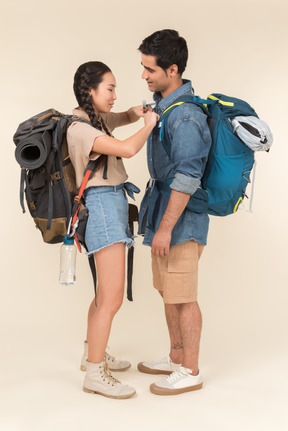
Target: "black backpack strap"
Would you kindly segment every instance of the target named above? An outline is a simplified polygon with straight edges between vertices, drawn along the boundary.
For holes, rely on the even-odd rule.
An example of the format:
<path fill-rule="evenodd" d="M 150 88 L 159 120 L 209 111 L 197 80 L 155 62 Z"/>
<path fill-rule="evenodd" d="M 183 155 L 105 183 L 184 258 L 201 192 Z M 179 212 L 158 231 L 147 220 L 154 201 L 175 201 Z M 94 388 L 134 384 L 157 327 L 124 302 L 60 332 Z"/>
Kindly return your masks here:
<path fill-rule="evenodd" d="M 63 135 L 63 131 L 66 126 L 61 120 L 56 124 L 56 128 L 53 133 L 52 144 L 53 150 L 49 152 L 48 156 L 44 164 L 47 174 L 47 180 L 49 183 L 48 189 L 49 191 L 48 210 L 47 219 L 47 230 L 50 230 L 51 228 L 53 213 L 53 185 L 54 181 L 59 181 L 60 187 L 61 188 L 67 215 L 67 225 L 69 220 L 69 206 L 68 199 L 65 192 L 65 187 L 63 183 L 63 177 L 62 168 L 57 161 L 59 157 L 57 159 L 57 154 L 59 154 L 61 150 L 61 144 Z M 44 130 L 43 135 L 49 133 Z"/>
<path fill-rule="evenodd" d="M 133 272 L 134 250 L 134 246 L 133 246 L 128 249 L 127 271 L 127 298 L 129 301 L 133 301 L 132 290 L 132 280 Z M 134 221 L 138 221 L 139 219 L 139 215 L 137 206 L 133 204 L 129 204 L 128 211 L 128 219 L 129 229 L 132 236 L 134 235 Z"/>
<path fill-rule="evenodd" d="M 20 202 L 22 209 L 23 213 L 25 213 L 24 198 L 24 193 L 25 183 L 26 185 L 26 190 L 27 188 L 27 171 L 25 168 L 21 167 L 20 187 Z"/>
<path fill-rule="evenodd" d="M 48 207 L 47 224 L 47 230 L 50 230 L 52 221 L 53 211 L 53 190 L 52 185 L 50 180 L 49 183 L 49 194 Z"/>
<path fill-rule="evenodd" d="M 93 253 L 92 255 L 88 256 L 88 260 L 91 272 L 93 279 L 94 291 L 95 295 L 95 299 L 96 301 L 96 297 L 97 279 L 97 274 L 95 261 Z"/>
<path fill-rule="evenodd" d="M 129 301 L 133 301 L 132 288 L 133 265 L 134 259 L 134 246 L 133 246 L 128 249 L 127 272 L 127 298 Z M 130 223 L 129 224 L 129 228 L 132 235 L 134 235 L 134 229 L 133 222 L 132 222 Z"/>
<path fill-rule="evenodd" d="M 108 156 L 106 155 L 102 155 L 102 157 L 103 157 L 105 161 L 104 162 L 104 168 L 102 177 L 103 179 L 107 179 L 108 177 L 107 178 L 108 164 Z"/>

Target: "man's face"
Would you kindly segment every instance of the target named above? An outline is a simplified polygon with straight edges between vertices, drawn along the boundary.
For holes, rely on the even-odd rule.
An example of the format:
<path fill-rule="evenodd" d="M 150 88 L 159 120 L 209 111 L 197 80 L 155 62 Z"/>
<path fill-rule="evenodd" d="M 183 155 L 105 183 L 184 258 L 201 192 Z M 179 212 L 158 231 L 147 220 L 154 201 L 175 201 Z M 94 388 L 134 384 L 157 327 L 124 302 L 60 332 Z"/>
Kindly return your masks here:
<path fill-rule="evenodd" d="M 156 56 L 141 54 L 141 59 L 142 59 L 141 63 L 144 68 L 141 78 L 146 80 L 149 90 L 153 92 L 161 92 L 162 95 L 165 94 L 171 83 L 171 79 L 170 79 L 162 68 L 156 64 Z"/>

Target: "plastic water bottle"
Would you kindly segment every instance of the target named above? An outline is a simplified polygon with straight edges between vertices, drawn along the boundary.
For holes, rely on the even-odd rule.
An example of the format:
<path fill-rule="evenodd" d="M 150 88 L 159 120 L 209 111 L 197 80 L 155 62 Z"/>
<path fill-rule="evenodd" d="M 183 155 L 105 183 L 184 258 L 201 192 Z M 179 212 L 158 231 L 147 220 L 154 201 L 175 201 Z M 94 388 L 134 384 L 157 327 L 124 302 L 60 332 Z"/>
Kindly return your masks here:
<path fill-rule="evenodd" d="M 76 280 L 76 257 L 77 251 L 76 247 L 74 243 L 74 238 L 67 235 L 64 238 L 63 243 L 60 248 L 60 269 L 59 280 L 60 284 L 69 286 L 75 284 Z"/>

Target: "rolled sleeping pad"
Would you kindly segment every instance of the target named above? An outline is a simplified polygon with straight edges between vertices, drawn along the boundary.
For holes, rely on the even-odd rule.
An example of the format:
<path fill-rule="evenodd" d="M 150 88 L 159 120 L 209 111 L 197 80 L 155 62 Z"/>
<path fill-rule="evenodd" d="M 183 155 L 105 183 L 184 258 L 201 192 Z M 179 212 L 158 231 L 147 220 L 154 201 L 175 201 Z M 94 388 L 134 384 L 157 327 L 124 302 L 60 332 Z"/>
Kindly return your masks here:
<path fill-rule="evenodd" d="M 37 169 L 43 165 L 51 148 L 51 136 L 48 130 L 40 133 L 34 134 L 20 142 L 16 147 L 15 152 L 15 157 L 20 166 L 29 169 Z"/>

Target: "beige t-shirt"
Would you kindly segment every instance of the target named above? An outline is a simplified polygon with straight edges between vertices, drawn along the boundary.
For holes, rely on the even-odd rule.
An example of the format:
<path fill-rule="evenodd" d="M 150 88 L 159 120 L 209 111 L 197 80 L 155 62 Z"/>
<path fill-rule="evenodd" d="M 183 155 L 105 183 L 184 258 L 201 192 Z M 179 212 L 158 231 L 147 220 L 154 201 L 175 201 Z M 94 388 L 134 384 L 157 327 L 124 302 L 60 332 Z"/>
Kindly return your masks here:
<path fill-rule="evenodd" d="M 95 139 L 100 136 L 105 135 L 105 131 L 101 131 L 86 123 L 82 122 L 73 122 L 69 127 L 67 131 L 67 140 L 69 156 L 74 167 L 76 175 L 76 183 L 78 188 L 80 187 L 83 180 L 85 170 L 90 160 L 96 160 L 101 154 L 92 151 L 93 144 Z M 103 175 L 104 166 L 99 167 L 92 178 L 88 182 L 86 188 L 93 186 L 103 186 L 107 185 L 112 186 L 116 186 L 126 181 L 128 177 L 122 159 L 117 159 L 117 157 L 109 155 L 108 158 L 107 180 L 103 179 L 102 175 Z M 101 114 L 101 116 L 110 132 L 119 125 L 120 118 L 117 113 L 109 113 L 105 114 Z M 86 112 L 80 109 L 74 109 L 72 114 L 88 121 L 90 121 Z"/>

